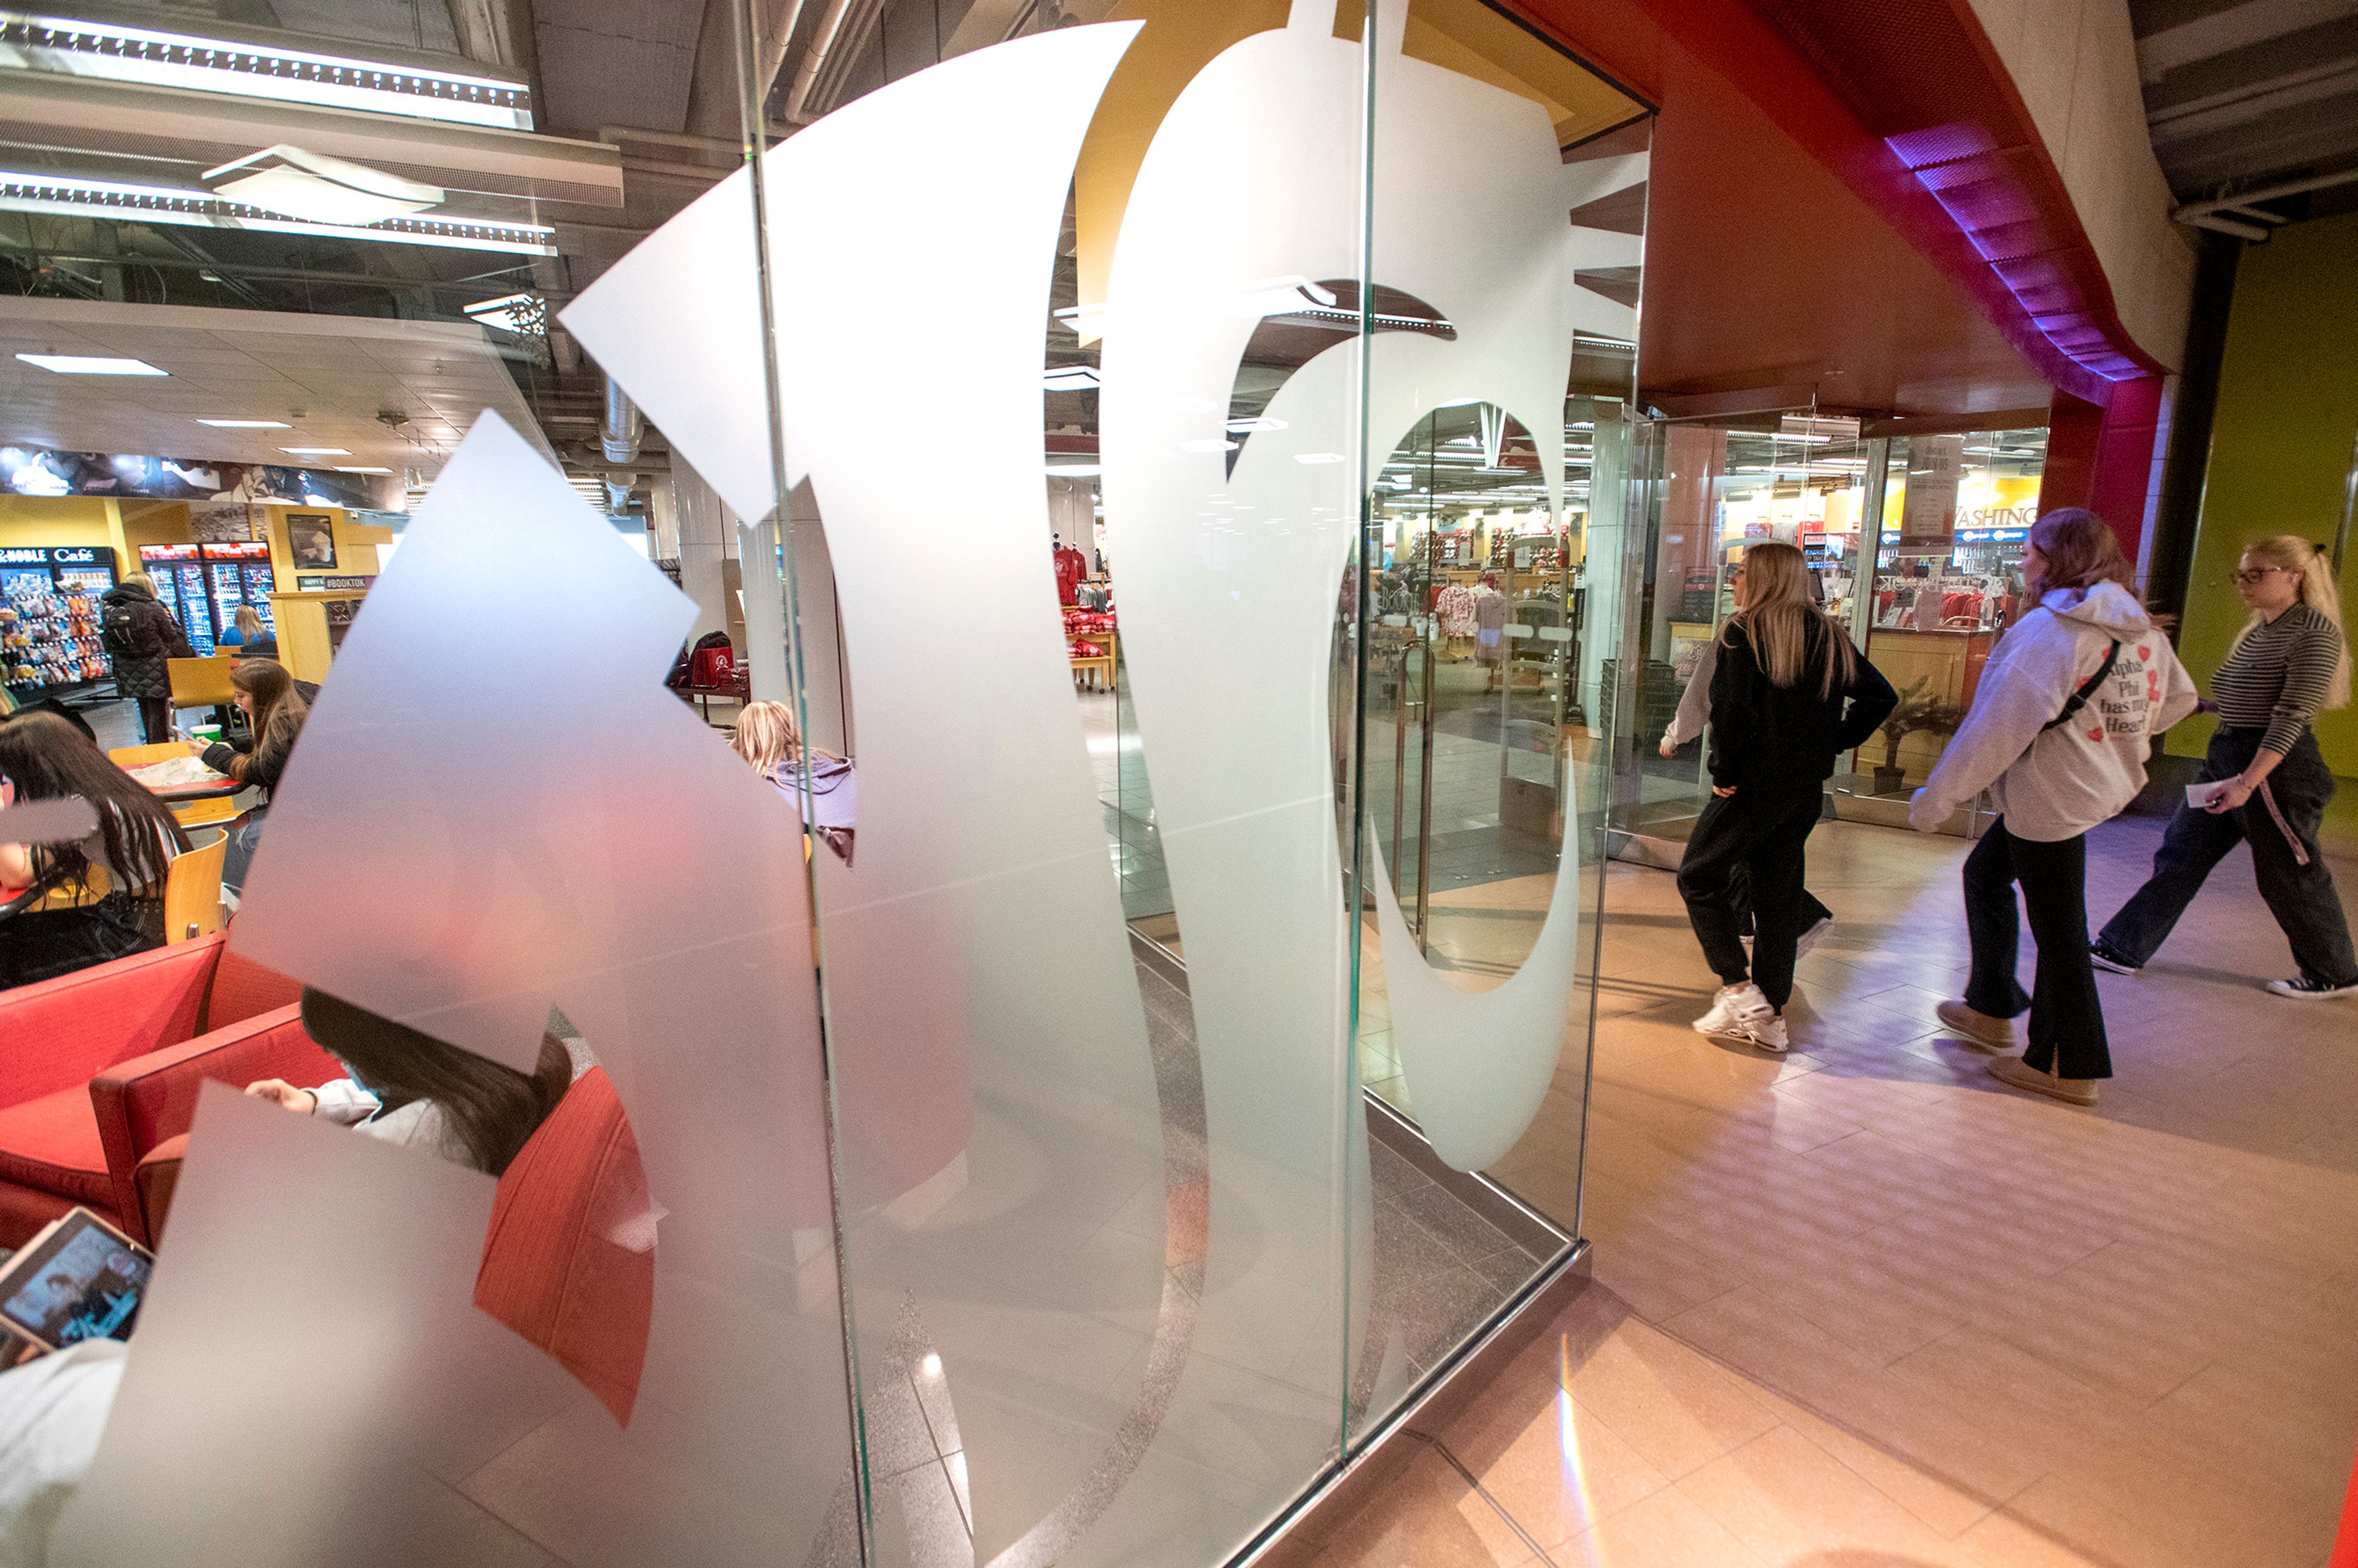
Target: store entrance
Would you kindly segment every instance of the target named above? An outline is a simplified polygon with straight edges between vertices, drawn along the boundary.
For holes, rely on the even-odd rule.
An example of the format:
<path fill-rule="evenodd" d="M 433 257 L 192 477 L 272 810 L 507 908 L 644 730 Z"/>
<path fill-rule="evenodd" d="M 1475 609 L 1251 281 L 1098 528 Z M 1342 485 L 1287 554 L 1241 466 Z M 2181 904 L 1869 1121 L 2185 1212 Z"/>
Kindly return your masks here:
<path fill-rule="evenodd" d="M 1373 511 L 1381 539 L 1368 660 L 1364 789 L 1369 824 L 1404 917 L 1430 957 L 1439 937 L 1445 954 L 1509 974 L 1527 952 L 1530 935 L 1450 895 L 1478 885 L 1552 874 L 1559 862 L 1574 751 L 1585 753 L 1588 719 L 1577 676 L 1585 592 L 1579 569 L 1595 423 L 1583 399 L 1572 399 L 1562 435 L 1566 462 L 1565 505 L 1552 512 L 1533 433 L 1498 406 L 1476 402 L 1435 409 L 1401 438 L 1376 475 Z"/>
<path fill-rule="evenodd" d="M 2018 564 L 2043 470 L 2044 429 L 1897 434 L 1898 422 L 1862 422 L 1806 407 L 1726 417 L 1658 421 L 1648 430 L 1645 568 L 1632 628 L 1633 713 L 1621 724 L 1613 812 L 1617 855 L 1673 866 L 1708 793 L 1700 699 L 1678 718 L 1690 680 L 1733 609 L 1731 576 L 1747 546 L 1770 539 L 1790 543 L 1805 552 L 1823 606 L 1900 692 L 1901 703 L 1881 733 L 1840 760 L 1828 787 L 1838 816 L 1897 823 L 1970 703 L 1982 665 L 2023 607 Z"/>

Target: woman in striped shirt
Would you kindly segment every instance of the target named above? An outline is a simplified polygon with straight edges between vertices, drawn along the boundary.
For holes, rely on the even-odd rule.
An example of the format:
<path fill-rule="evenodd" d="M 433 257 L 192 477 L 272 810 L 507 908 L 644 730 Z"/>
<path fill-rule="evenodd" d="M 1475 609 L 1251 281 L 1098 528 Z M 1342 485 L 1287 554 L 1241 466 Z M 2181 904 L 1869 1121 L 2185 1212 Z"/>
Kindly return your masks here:
<path fill-rule="evenodd" d="M 2308 1000 L 2358 993 L 2358 960 L 2334 882 L 2319 845 L 2319 828 L 2335 784 L 2309 727 L 2320 709 L 2344 706 L 2351 696 L 2351 664 L 2331 561 L 2306 540 L 2281 535 L 2247 545 L 2235 577 L 2239 593 L 2254 612 L 2212 682 L 2212 701 L 2203 706 L 2220 717 L 2200 780 L 2213 786 L 2203 807 L 2182 803 L 2172 816 L 2149 879 L 2093 942 L 2091 955 L 2099 968 L 2134 974 L 2163 943 L 2211 871 L 2241 838 L 2250 842 L 2258 889 L 2288 940 L 2300 970 L 2295 978 L 2269 982 L 2271 992 Z"/>

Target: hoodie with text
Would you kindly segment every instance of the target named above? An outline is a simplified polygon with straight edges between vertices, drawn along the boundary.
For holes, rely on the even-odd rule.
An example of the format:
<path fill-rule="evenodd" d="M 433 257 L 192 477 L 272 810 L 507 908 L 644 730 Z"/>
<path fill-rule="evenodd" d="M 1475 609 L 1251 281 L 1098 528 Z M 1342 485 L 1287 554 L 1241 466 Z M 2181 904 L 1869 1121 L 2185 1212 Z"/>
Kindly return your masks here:
<path fill-rule="evenodd" d="M 2000 642 L 1981 676 L 1970 712 L 1910 806 L 1910 821 L 1919 830 L 1932 831 L 1958 806 L 1989 788 L 2012 836 L 2036 841 L 2067 840 L 2119 813 L 2143 788 L 2152 737 L 2194 710 L 2198 693 L 2166 637 L 2131 592 L 2108 580 L 2089 589 L 2051 589 Z M 2070 722 L 2049 728 L 2081 685 L 2095 674 L 2115 641 L 2121 644 L 2114 666 Z"/>

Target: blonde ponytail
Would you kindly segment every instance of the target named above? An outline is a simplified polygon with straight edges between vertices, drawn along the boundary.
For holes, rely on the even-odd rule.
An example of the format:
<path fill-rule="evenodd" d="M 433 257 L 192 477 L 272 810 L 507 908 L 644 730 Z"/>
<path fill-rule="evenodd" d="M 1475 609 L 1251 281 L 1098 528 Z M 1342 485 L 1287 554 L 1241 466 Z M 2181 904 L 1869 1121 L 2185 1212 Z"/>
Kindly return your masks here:
<path fill-rule="evenodd" d="M 2299 601 L 2324 616 L 2344 635 L 2337 667 L 2322 708 L 2331 709 L 2347 706 L 2352 697 L 2352 661 L 2338 589 L 2330 557 L 2307 540 L 2293 535 L 2279 535 L 2249 541 L 2241 554 L 2259 558 L 2270 566 L 2300 574 Z M 2266 619 L 2256 611 L 2235 636 L 2229 649 L 2230 656 Z"/>

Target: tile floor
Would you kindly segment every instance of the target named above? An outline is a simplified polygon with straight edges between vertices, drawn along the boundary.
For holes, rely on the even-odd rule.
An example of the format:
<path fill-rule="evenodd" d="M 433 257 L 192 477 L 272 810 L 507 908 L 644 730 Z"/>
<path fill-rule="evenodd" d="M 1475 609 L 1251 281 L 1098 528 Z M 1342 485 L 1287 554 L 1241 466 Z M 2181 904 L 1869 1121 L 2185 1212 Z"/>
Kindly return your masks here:
<path fill-rule="evenodd" d="M 1319 1560 L 1334 1568 L 1471 1564 L 2031 1568 L 2314 1568 L 2328 1554 L 2358 1438 L 2358 1002 L 2285 1002 L 2256 988 L 2290 967 L 2240 854 L 2224 864 L 2158 960 L 2139 978 L 2102 977 L 2117 1075 L 2093 1112 L 2016 1094 L 1934 1025 L 1931 1004 L 1959 988 L 1967 959 L 1956 887 L 1963 841 L 1831 823 L 1812 841 L 1811 882 L 1842 924 L 1803 967 L 1793 1056 L 1782 1061 L 1704 1042 L 1687 1028 L 1710 986 L 1667 873 L 1617 865 L 1609 870 L 1584 1229 L 1595 1245 L 1595 1283 L 1454 1423 L 1424 1433 L 1401 1479 L 1334 1533 Z M 1574 1201 L 1574 1124 L 1555 1104 L 1498 1173 L 1551 1212 Z M 2092 844 L 2090 904 L 2101 921 L 2141 880 L 2161 824 L 2132 818 L 2100 828 Z M 2358 856 L 2334 855 L 2346 904 L 2358 882 Z M 1500 901 L 1531 896 L 1509 882 L 1485 891 Z"/>

